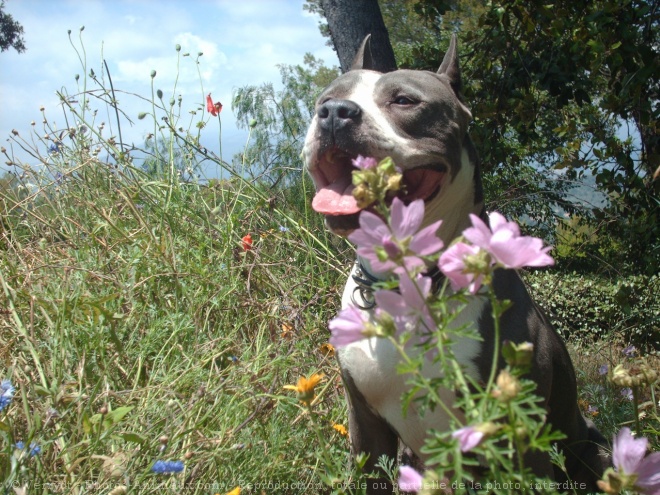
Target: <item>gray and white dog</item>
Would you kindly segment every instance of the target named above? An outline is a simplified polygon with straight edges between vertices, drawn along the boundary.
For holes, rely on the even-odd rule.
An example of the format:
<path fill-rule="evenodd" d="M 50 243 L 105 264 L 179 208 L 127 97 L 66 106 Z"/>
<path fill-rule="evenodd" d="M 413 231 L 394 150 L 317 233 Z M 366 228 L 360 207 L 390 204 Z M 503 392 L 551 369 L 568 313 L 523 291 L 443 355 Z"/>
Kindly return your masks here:
<path fill-rule="evenodd" d="M 438 233 L 447 247 L 470 223 L 470 212 L 486 219 L 478 157 L 468 135 L 471 114 L 461 97 L 461 79 L 454 36 L 438 72 L 403 70 L 386 73 L 373 71 L 368 36 L 358 51 L 350 71 L 337 78 L 318 98 L 314 116 L 305 141 L 303 154 L 307 169 L 315 184 L 314 209 L 325 215 L 327 227 L 339 235 L 346 236 L 358 227 L 359 208 L 351 193 L 352 159 L 360 155 L 381 159 L 389 155 L 402 170 L 405 193 L 400 197 L 406 203 L 420 198 L 425 201 L 424 226 L 443 219 Z M 584 419 L 578 408 L 575 372 L 564 344 L 532 299 L 515 270 L 498 269 L 493 282 L 497 298 L 514 302 L 501 318 L 501 338 L 515 343 L 530 342 L 534 345 L 534 360 L 529 376 L 537 385 L 537 394 L 545 399 L 548 423 L 567 436 L 559 445 L 565 455 L 568 475 L 574 486 L 593 491 L 607 464 L 606 441 L 591 423 Z M 362 452 L 369 454 L 367 468 L 372 470 L 381 454 L 396 459 L 399 438 L 422 462 L 426 457 L 421 450 L 428 429 L 447 430 L 450 421 L 439 407 L 420 416 L 412 404 L 406 415 L 402 414 L 401 398 L 407 377 L 397 374 L 398 353 L 387 340 L 373 337 L 341 348 L 338 354 L 349 406 L 349 429 L 353 455 Z M 483 339 L 458 341 L 454 348 L 457 359 L 476 380 L 486 381 L 491 366 L 494 343 L 494 331 L 489 302 L 476 296 L 455 322 L 456 326 L 471 321 Z M 356 277 L 362 290 L 365 280 L 377 278 L 363 259 L 347 282 L 342 301 L 344 307 L 352 303 L 367 307 L 356 287 Z M 547 455 L 528 453 L 525 458 L 536 474 L 565 484 L 566 475 L 552 465 Z M 371 480 L 368 493 L 390 492 L 392 487 L 380 480 Z M 440 392 L 450 405 L 455 397 L 450 389 Z"/>

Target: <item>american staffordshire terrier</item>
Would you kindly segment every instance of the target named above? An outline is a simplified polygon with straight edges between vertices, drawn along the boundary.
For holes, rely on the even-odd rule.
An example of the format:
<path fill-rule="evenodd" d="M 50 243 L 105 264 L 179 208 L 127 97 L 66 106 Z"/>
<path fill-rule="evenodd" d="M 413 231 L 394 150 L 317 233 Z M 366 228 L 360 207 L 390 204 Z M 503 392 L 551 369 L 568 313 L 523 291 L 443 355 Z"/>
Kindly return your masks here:
<path fill-rule="evenodd" d="M 479 162 L 467 130 L 472 116 L 461 97 L 461 81 L 455 35 L 437 73 L 407 70 L 380 73 L 373 70 L 368 37 L 364 40 L 349 71 L 336 79 L 318 98 L 314 117 L 305 140 L 303 156 L 316 188 L 312 208 L 325 215 L 327 227 L 338 235 L 345 236 L 357 228 L 360 209 L 352 195 L 352 160 L 359 155 L 380 159 L 390 156 L 402 170 L 405 192 L 400 197 L 405 203 L 422 198 L 425 203 L 424 227 L 442 218 L 438 234 L 447 246 L 470 224 L 469 214 L 473 213 L 486 220 Z M 534 345 L 534 361 L 529 377 L 537 383 L 537 394 L 545 399 L 548 423 L 567 436 L 559 445 L 566 457 L 566 465 L 572 485 L 594 490 L 607 462 L 604 447 L 608 443 L 591 423 L 585 420 L 578 409 L 575 372 L 565 346 L 530 296 L 516 270 L 498 269 L 492 282 L 498 298 L 514 302 L 501 318 L 501 338 L 515 343 L 530 342 Z M 404 418 L 401 405 L 406 379 L 395 371 L 399 356 L 388 340 L 373 337 L 349 345 L 339 350 L 338 355 L 349 407 L 349 429 L 353 455 L 362 452 L 369 454 L 367 469 L 373 469 L 381 455 L 396 459 L 399 438 L 422 461 L 427 457 L 421 450 L 428 429 L 447 430 L 450 421 L 439 408 L 420 416 L 412 405 Z M 494 331 L 490 305 L 484 298 L 475 297 L 455 322 L 458 326 L 470 319 L 484 340 L 459 341 L 454 348 L 455 354 L 468 373 L 479 380 L 486 382 L 491 367 L 494 344 Z M 352 303 L 370 312 L 369 283 L 379 278 L 363 259 L 354 268 L 345 288 L 342 303 L 344 307 Z M 552 465 L 547 455 L 527 454 L 527 462 L 536 474 L 562 482 L 566 481 L 564 473 Z M 368 493 L 391 492 L 391 486 L 380 479 L 369 483 Z M 453 401 L 453 391 L 440 391 L 450 405 Z"/>

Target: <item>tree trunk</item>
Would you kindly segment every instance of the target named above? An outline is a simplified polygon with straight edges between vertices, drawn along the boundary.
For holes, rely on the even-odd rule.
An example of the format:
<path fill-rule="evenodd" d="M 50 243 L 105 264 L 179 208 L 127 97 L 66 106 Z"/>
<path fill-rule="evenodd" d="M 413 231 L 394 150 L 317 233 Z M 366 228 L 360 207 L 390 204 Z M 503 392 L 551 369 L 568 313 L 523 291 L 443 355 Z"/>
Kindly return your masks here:
<path fill-rule="evenodd" d="M 321 0 L 320 4 L 327 20 L 331 39 L 338 56 L 342 72 L 346 72 L 350 69 L 353 59 L 366 35 L 371 34 L 371 51 L 374 63 L 374 71 L 387 72 L 397 69 L 393 51 L 377 0 Z"/>

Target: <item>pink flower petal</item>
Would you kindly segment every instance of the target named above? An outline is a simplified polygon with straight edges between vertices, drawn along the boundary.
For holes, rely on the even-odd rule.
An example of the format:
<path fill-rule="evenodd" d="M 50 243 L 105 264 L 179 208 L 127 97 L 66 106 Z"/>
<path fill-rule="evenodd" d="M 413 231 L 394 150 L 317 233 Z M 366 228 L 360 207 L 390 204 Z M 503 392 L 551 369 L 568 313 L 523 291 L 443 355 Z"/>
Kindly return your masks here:
<path fill-rule="evenodd" d="M 490 228 L 477 216 L 473 214 L 470 214 L 470 218 L 473 226 L 464 230 L 463 235 L 466 239 L 476 246 L 480 247 L 484 249 L 488 249 L 492 235 Z"/>
<path fill-rule="evenodd" d="M 431 290 L 432 281 L 429 277 L 417 276 L 413 282 L 405 273 L 400 275 L 399 287 L 400 293 L 388 290 L 379 290 L 374 293 L 375 302 L 379 308 L 392 316 L 396 326 L 399 331 L 409 330 L 417 327 L 421 324 L 429 330 L 434 329 L 436 326 L 426 302 Z"/>
<path fill-rule="evenodd" d="M 364 331 L 366 321 L 361 311 L 357 307 L 350 306 L 341 310 L 338 316 L 331 320 L 329 324 L 329 328 L 332 334 L 329 340 L 331 344 L 337 348 L 343 347 L 359 340 L 365 338 Z"/>
<path fill-rule="evenodd" d="M 646 449 L 648 441 L 646 438 L 635 439 L 632 435 L 631 431 L 628 427 L 624 427 L 619 431 L 618 435 L 614 437 L 613 444 L 612 458 L 613 464 L 618 471 L 627 474 L 635 473 L 646 453 Z"/>
<path fill-rule="evenodd" d="M 399 477 L 398 484 L 400 489 L 404 491 L 416 493 L 422 489 L 423 485 L 423 477 L 416 470 L 409 466 L 404 466 L 399 467 Z"/>
<path fill-rule="evenodd" d="M 473 246 L 460 242 L 453 245 L 449 248 L 441 255 L 438 263 L 438 267 L 449 280 L 453 290 L 468 289 L 470 293 L 475 294 L 481 286 L 483 275 L 478 276 L 472 273 L 465 273 L 466 267 L 464 261 L 464 256 L 477 254 L 481 248 Z"/>
<path fill-rule="evenodd" d="M 404 203 L 396 196 L 392 202 L 391 211 L 391 218 L 390 222 L 394 235 L 399 239 L 403 239 L 412 236 L 419 229 L 424 217 L 424 204 L 423 200 L 417 200 L 412 202 L 406 207 Z"/>
<path fill-rule="evenodd" d="M 440 251 L 444 246 L 443 241 L 437 236 L 437 232 L 443 221 L 438 221 L 426 227 L 415 234 L 409 246 L 410 250 L 415 252 L 422 256 L 432 255 Z"/>
<path fill-rule="evenodd" d="M 477 430 L 472 426 L 468 426 L 452 432 L 452 437 L 457 439 L 459 442 L 461 452 L 468 452 L 481 443 L 484 437 L 484 433 Z"/>
<path fill-rule="evenodd" d="M 388 290 L 377 290 L 374 294 L 374 298 L 378 307 L 387 313 L 394 317 L 406 316 L 408 308 L 401 294 Z"/>
<path fill-rule="evenodd" d="M 498 212 L 493 212 L 489 214 L 489 222 L 491 226 L 491 231 L 496 232 L 502 229 L 508 230 L 516 237 L 520 235 L 519 226 L 514 222 L 508 222 L 505 217 Z"/>
<path fill-rule="evenodd" d="M 656 495 L 660 494 L 660 452 L 654 452 L 647 456 L 640 464 L 637 470 L 638 477 L 635 484 L 643 493 L 651 495 Z"/>
<path fill-rule="evenodd" d="M 463 231 L 463 236 L 473 244 L 487 250 L 497 262 L 506 268 L 518 269 L 527 266 L 546 266 L 554 264 L 554 260 L 547 254 L 552 248 L 548 247 L 544 248 L 542 240 L 534 237 L 526 236 L 520 236 L 519 226 L 514 222 L 508 222 L 499 212 L 494 212 L 489 215 L 490 229 L 480 218 L 474 215 L 469 215 L 473 226 Z"/>
<path fill-rule="evenodd" d="M 353 165 L 358 168 L 363 170 L 375 168 L 378 162 L 375 158 L 369 157 L 364 157 L 359 155 L 354 159 L 352 161 Z"/>

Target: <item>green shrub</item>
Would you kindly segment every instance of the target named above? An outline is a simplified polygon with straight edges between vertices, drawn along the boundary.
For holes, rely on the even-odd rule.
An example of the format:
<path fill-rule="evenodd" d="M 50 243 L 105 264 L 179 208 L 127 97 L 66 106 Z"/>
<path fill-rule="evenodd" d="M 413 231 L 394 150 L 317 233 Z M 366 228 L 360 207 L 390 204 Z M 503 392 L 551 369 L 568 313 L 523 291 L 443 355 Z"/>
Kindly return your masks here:
<path fill-rule="evenodd" d="M 541 271 L 533 271 L 525 274 L 525 279 L 530 287 L 530 291 L 548 316 L 557 330 L 566 338 L 593 341 L 607 337 L 655 350 L 660 349 L 660 276 L 631 275 L 616 279 L 589 274 L 568 273 Z"/>

